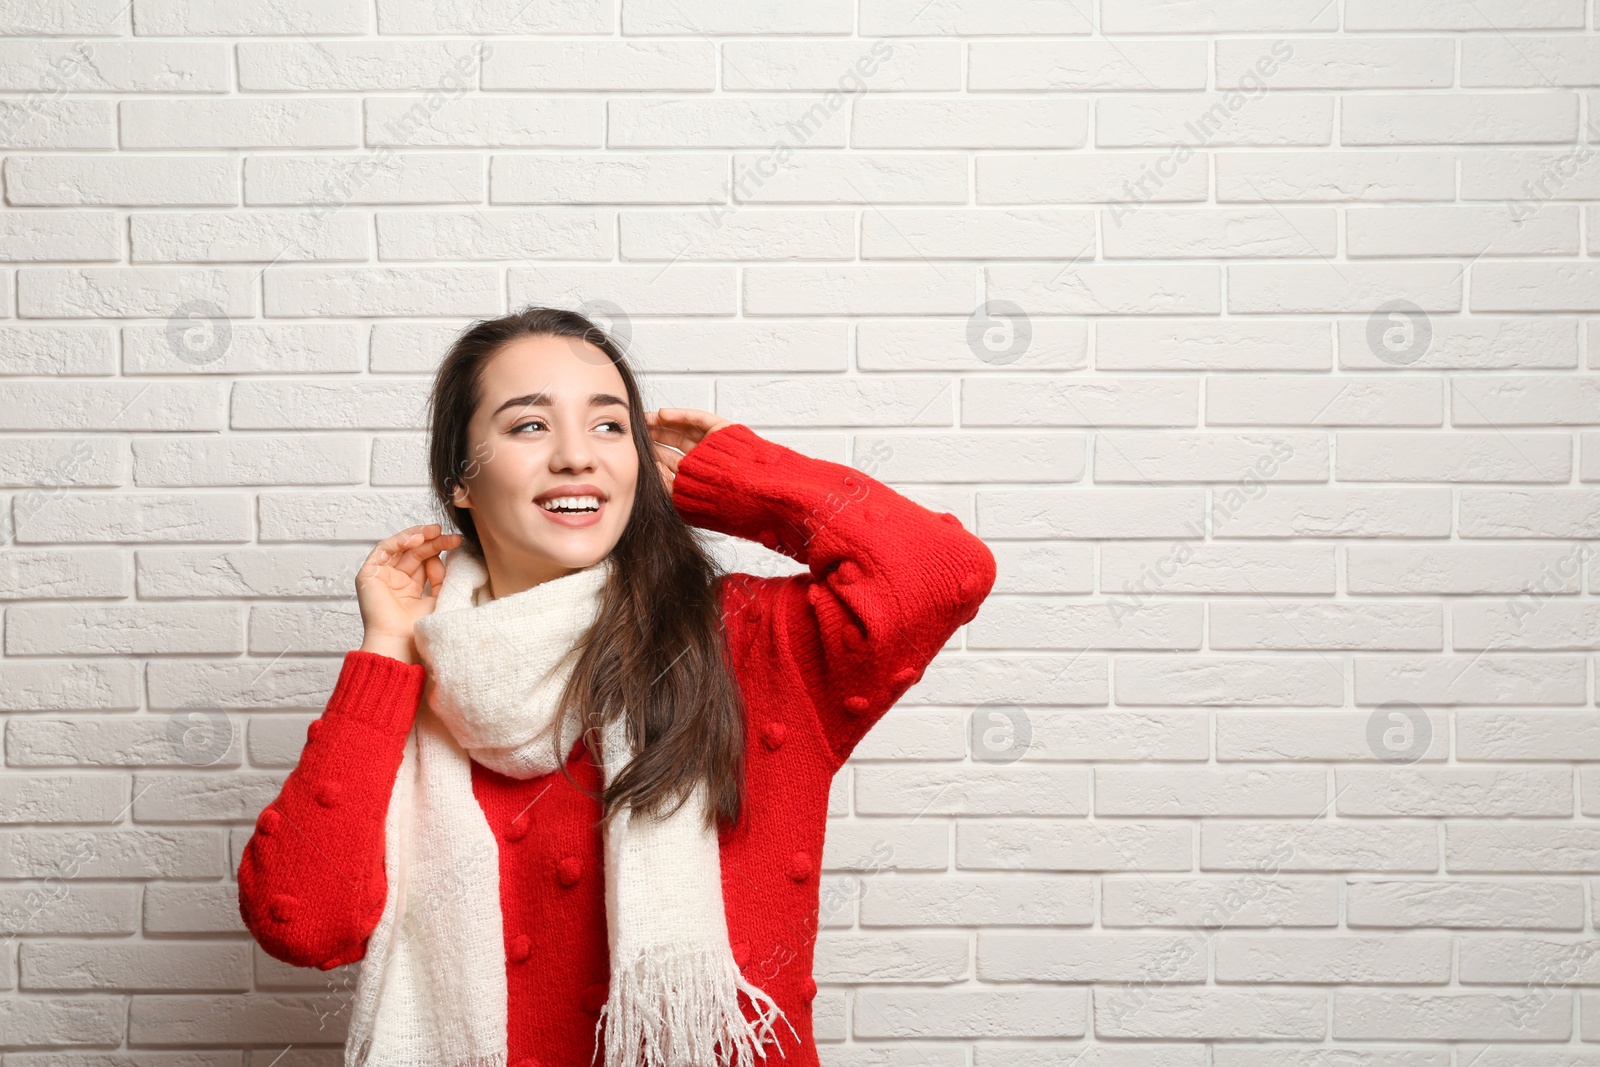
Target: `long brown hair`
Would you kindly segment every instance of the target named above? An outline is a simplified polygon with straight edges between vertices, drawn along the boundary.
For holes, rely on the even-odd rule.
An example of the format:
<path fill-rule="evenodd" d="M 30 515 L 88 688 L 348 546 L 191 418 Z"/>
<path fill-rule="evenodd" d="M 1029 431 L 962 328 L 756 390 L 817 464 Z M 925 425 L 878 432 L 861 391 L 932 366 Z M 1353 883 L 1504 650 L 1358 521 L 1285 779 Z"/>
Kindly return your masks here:
<path fill-rule="evenodd" d="M 715 829 L 719 817 L 736 824 L 743 806 L 746 732 L 742 700 L 727 659 L 717 587 L 722 575 L 693 528 L 674 509 L 669 490 L 660 477 L 635 376 L 619 343 L 584 315 L 562 308 L 528 307 L 497 319 L 477 321 L 458 336 L 438 368 L 430 398 L 429 476 L 437 502 L 464 538 L 459 549 L 483 560 L 483 549 L 470 511 L 452 503 L 454 488 L 473 466 L 467 426 L 482 397 L 482 369 L 507 342 L 526 336 L 564 336 L 593 345 L 617 367 L 625 386 L 639 470 L 631 516 L 610 556 L 617 565 L 602 589 L 597 620 L 573 650 L 579 657 L 560 700 L 564 713 L 576 714 L 591 756 L 600 764 L 596 740 L 611 717 L 625 714 L 634 755 L 625 770 L 601 792 L 602 823 L 625 805 L 640 814 L 672 814 L 701 782 L 706 786 L 706 829 Z M 557 766 L 576 787 L 560 747 L 560 731 L 552 731 Z"/>

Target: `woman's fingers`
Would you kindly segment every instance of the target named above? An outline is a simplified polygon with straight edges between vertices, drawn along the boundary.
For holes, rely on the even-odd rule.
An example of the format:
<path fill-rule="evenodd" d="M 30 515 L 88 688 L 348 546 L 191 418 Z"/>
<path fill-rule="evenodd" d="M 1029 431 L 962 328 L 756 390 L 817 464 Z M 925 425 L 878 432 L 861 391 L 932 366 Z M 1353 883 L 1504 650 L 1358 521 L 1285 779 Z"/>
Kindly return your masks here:
<path fill-rule="evenodd" d="M 685 454 L 711 431 L 727 421 L 711 412 L 688 408 L 662 408 L 655 412 L 646 411 L 646 421 L 652 437 L 660 443 L 674 447 Z"/>
<path fill-rule="evenodd" d="M 666 447 L 676 448 L 680 452 L 686 452 L 694 443 L 683 430 L 650 412 L 646 412 L 647 429 L 659 452 Z"/>
<path fill-rule="evenodd" d="M 647 420 L 654 422 L 664 424 L 684 432 L 690 437 L 697 441 L 713 431 L 732 424 L 732 420 L 705 410 L 688 408 L 662 408 L 657 415 L 653 416 L 647 411 Z"/>
<path fill-rule="evenodd" d="M 710 414 L 696 409 L 678 408 L 661 408 L 654 412 L 647 412 L 647 422 L 653 431 L 659 431 L 665 442 L 678 446 L 684 451 L 701 437 L 704 431 L 701 417 Z"/>
<path fill-rule="evenodd" d="M 391 581 L 391 587 L 402 587 L 409 583 L 417 583 L 419 590 L 425 563 L 430 560 L 437 560 L 438 553 L 458 545 L 462 535 L 457 533 L 443 534 L 441 524 L 433 523 L 410 527 L 386 538 L 375 547 L 363 567 L 374 565 L 388 568 L 403 579 L 399 585 Z"/>
<path fill-rule="evenodd" d="M 405 535 L 404 533 L 393 535 L 377 543 L 371 551 L 361 567 L 360 574 L 370 576 L 376 573 L 379 568 L 386 568 L 391 566 L 392 561 L 400 550 L 399 543 Z"/>
<path fill-rule="evenodd" d="M 427 559 L 424 564 L 427 581 L 432 591 L 425 599 L 432 601 L 436 600 L 445 576 L 445 568 L 443 563 L 436 555 Z"/>
<path fill-rule="evenodd" d="M 683 457 L 681 453 L 663 445 L 656 441 L 655 450 L 657 462 L 675 476 L 680 462 Z"/>
<path fill-rule="evenodd" d="M 673 492 L 680 465 L 684 457 L 678 452 L 657 443 L 655 447 L 656 457 L 656 464 L 665 487 L 670 496 Z"/>
<path fill-rule="evenodd" d="M 461 534 L 436 534 L 417 544 L 410 546 L 402 556 L 405 571 L 418 586 L 418 595 L 421 595 L 421 583 L 424 578 L 433 583 L 435 590 L 442 579 L 444 566 L 438 555 L 443 551 L 460 543 Z M 435 571 L 439 576 L 435 580 Z"/>
<path fill-rule="evenodd" d="M 655 446 L 656 459 L 668 492 L 672 492 L 682 459 L 710 433 L 733 423 L 713 413 L 697 409 L 681 408 L 662 408 L 655 412 L 646 411 L 645 416 L 650 435 Z"/>
<path fill-rule="evenodd" d="M 417 553 L 418 547 L 425 543 L 430 527 L 412 527 L 395 535 L 390 540 L 394 543 L 390 546 L 385 565 L 413 581 L 418 580 L 422 559 Z"/>

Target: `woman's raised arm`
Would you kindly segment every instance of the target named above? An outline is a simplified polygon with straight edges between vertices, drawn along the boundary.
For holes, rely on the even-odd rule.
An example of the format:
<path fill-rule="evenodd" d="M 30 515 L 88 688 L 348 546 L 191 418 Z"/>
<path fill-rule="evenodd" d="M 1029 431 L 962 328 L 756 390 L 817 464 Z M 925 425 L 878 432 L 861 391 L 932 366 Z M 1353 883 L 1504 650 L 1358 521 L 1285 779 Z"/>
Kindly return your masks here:
<path fill-rule="evenodd" d="M 862 738 L 924 670 L 961 624 L 973 618 L 994 584 L 996 569 L 993 553 L 952 514 L 933 512 L 854 468 L 808 456 L 758 436 L 744 423 L 732 423 L 708 434 L 679 460 L 673 483 L 673 505 L 691 524 L 762 543 L 807 565 L 808 573 L 762 583 L 762 598 L 774 613 L 789 655 L 804 677 L 838 770 Z"/>

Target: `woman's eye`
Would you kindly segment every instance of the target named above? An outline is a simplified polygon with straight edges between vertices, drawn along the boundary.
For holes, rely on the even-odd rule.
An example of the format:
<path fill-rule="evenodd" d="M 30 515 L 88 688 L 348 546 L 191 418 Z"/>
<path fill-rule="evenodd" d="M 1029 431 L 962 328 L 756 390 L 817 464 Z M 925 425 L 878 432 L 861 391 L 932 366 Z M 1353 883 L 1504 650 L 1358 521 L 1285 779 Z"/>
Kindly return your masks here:
<path fill-rule="evenodd" d="M 533 426 L 544 427 L 543 421 L 538 419 L 533 419 L 526 422 L 512 426 L 510 433 L 516 433 L 528 427 Z M 599 424 L 601 426 L 608 426 L 615 427 L 617 432 L 622 433 L 626 433 L 626 428 L 619 420 L 611 419 Z"/>

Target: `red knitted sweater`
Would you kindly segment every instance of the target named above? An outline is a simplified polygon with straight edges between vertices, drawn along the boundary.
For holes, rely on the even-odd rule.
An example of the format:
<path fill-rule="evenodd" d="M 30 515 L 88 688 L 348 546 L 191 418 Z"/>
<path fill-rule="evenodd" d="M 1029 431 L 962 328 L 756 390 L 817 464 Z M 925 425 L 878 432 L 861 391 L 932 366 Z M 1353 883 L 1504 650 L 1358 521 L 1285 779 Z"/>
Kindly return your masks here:
<path fill-rule="evenodd" d="M 673 489 L 674 509 L 694 526 L 760 542 L 805 564 L 807 572 L 777 578 L 731 573 L 720 584 L 728 647 L 748 717 L 747 802 L 739 825 L 722 835 L 720 849 L 725 913 L 735 957 L 749 979 L 773 997 L 802 1039 L 779 1022 L 780 1056 L 768 1045 L 768 1063 L 817 1067 L 811 1009 L 817 986 L 811 976 L 830 782 L 862 737 L 911 685 L 959 627 L 974 616 L 996 577 L 993 554 L 951 514 L 932 512 L 857 470 L 782 447 L 737 422 L 712 432 L 683 456 Z M 406 739 L 422 692 L 425 667 L 354 649 L 348 653 L 324 713 L 311 724 L 299 763 L 258 818 L 238 871 L 240 915 L 265 952 L 292 965 L 328 969 L 360 959 L 385 905 L 384 820 Z M 590 1063 L 609 976 L 600 805 L 556 773 L 520 781 L 472 763 L 472 786 L 499 849 L 511 1067 L 573 1067 Z M 570 753 L 567 770 L 593 794 L 603 783 L 581 740 Z"/>

